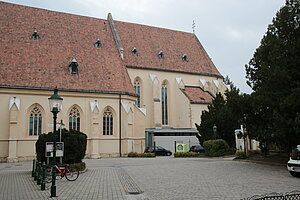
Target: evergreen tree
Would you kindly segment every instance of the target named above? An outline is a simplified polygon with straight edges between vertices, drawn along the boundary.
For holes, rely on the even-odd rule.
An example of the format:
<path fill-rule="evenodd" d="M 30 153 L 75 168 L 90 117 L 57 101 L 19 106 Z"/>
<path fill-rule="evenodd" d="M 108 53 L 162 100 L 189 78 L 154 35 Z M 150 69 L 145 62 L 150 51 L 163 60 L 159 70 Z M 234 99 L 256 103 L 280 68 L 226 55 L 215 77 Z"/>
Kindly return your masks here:
<path fill-rule="evenodd" d="M 234 130 L 239 128 L 240 117 L 243 115 L 238 111 L 239 107 L 238 108 L 241 96 L 238 89 L 231 84 L 231 90 L 225 93 L 225 98 L 219 93 L 212 102 L 212 104 L 208 106 L 208 111 L 203 111 L 201 117 L 201 125 L 195 124 L 201 136 L 197 137 L 202 145 L 204 141 L 215 139 L 224 139 L 231 147 L 235 147 L 235 139 Z M 213 128 L 216 124 L 217 128 L 216 136 L 214 135 Z"/>
<path fill-rule="evenodd" d="M 246 68 L 248 84 L 254 91 L 251 95 L 252 105 L 252 112 L 247 114 L 248 119 L 247 128 L 251 132 L 252 136 L 262 142 L 262 144 L 267 145 L 270 143 L 274 143 L 288 150 L 293 146 L 300 143 L 299 123 L 300 103 L 300 26 L 300 0 L 287 0 L 285 5 L 276 15 L 263 38 L 260 46 L 256 51 Z"/>

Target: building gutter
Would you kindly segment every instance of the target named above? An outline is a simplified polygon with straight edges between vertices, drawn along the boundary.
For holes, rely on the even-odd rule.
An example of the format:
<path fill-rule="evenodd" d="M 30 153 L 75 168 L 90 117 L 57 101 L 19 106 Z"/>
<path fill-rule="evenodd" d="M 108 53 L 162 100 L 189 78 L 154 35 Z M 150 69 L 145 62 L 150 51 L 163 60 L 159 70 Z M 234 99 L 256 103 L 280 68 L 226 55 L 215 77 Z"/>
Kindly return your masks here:
<path fill-rule="evenodd" d="M 58 87 L 59 91 L 68 92 L 75 92 L 90 93 L 107 94 L 112 94 L 127 95 L 131 96 L 138 97 L 138 95 L 133 93 L 127 92 L 113 91 L 109 91 L 93 90 L 89 90 L 71 89 L 67 89 L 59 88 Z M 19 89 L 36 90 L 41 90 L 52 91 L 55 89 L 53 88 L 40 88 L 36 87 L 20 86 L 10 86 L 0 85 L 0 88 L 9 89 Z"/>
<path fill-rule="evenodd" d="M 150 67 L 134 66 L 126 65 L 127 68 L 135 69 L 150 70 L 158 71 L 169 72 L 180 73 L 196 75 L 206 76 L 219 78 L 223 79 L 224 77 L 220 75 L 213 74 L 207 73 L 201 73 L 189 72 L 176 70 L 166 69 L 154 68 Z"/>

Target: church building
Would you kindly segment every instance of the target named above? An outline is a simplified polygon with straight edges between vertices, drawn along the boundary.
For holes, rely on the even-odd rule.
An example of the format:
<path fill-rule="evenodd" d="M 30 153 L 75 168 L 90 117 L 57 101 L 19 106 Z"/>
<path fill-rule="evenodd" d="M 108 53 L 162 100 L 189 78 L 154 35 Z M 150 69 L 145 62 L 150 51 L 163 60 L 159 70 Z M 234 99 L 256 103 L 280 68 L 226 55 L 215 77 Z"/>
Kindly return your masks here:
<path fill-rule="evenodd" d="M 51 11 L 8 3 L 0 2 L 0 146 L 0 161 L 11 162 L 35 158 L 35 144 L 40 134 L 51 132 L 53 128 L 53 116 L 50 110 L 48 98 L 53 94 L 54 87 L 58 89 L 59 94 L 63 99 L 62 109 L 58 114 L 58 123 L 62 120 L 66 128 L 80 131 L 87 134 L 88 139 L 86 157 L 93 158 L 98 158 L 106 156 L 122 156 L 132 152 L 143 152 L 146 146 L 152 146 L 157 137 L 184 136 L 196 135 L 195 123 L 199 124 L 201 114 L 212 101 L 217 92 L 224 93 L 227 88 L 220 73 L 215 66 L 195 34 L 114 20 L 110 13 L 106 20 Z"/>

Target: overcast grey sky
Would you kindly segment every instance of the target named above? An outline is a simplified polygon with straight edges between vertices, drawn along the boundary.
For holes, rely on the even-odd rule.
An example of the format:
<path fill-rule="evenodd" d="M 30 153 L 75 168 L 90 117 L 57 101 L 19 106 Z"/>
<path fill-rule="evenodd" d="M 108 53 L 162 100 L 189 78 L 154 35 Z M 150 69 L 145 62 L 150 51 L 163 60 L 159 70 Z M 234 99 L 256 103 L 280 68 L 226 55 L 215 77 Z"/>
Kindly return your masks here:
<path fill-rule="evenodd" d="M 286 0 L 184 0 L 186 1 L 178 0 L 5 0 L 3 1 L 13 3 L 63 12 L 105 19 L 107 18 L 107 14 L 110 12 L 115 20 L 123 21 L 188 32 L 192 32 L 192 27 L 193 19 L 195 22 L 195 33 L 218 69 L 224 77 L 228 75 L 229 77 L 242 92 L 250 93 L 251 89 L 247 86 L 245 76 L 245 66 L 251 58 L 256 48 L 260 45 L 260 41 L 276 13 L 284 4 Z"/>

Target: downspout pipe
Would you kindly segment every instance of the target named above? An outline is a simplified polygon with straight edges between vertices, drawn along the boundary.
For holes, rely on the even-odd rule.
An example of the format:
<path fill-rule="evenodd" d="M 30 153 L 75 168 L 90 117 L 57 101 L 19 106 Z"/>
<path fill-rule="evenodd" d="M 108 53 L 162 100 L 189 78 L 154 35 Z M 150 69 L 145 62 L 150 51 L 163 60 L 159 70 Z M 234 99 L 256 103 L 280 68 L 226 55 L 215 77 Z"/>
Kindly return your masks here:
<path fill-rule="evenodd" d="M 121 108 L 121 94 L 119 94 L 119 153 L 121 158 L 122 156 L 122 140 L 121 142 L 122 136 L 122 123 L 121 119 L 122 121 Z"/>

